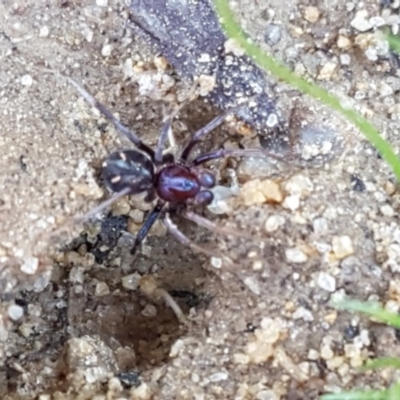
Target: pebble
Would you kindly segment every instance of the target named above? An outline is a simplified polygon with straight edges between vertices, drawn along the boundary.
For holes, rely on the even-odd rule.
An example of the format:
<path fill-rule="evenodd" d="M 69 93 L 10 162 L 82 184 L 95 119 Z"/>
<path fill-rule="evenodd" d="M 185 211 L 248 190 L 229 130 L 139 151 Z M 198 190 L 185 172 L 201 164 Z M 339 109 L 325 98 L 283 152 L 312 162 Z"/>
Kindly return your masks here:
<path fill-rule="evenodd" d="M 42 28 L 41 26 L 39 33 L 39 37 L 44 38 L 49 36 L 50 31 L 48 26 L 43 26 Z"/>
<path fill-rule="evenodd" d="M 319 218 L 315 218 L 312 223 L 313 225 L 313 230 L 315 234 L 320 235 L 327 233 L 328 229 L 328 222 L 326 218 L 318 217 Z"/>
<path fill-rule="evenodd" d="M 301 250 L 297 248 L 290 248 L 285 250 L 285 255 L 286 259 L 288 262 L 299 263 L 303 263 L 307 261 L 308 260 L 308 256 Z"/>
<path fill-rule="evenodd" d="M 384 216 L 389 217 L 393 217 L 394 215 L 394 209 L 388 204 L 386 204 L 382 206 L 381 205 L 380 210 L 381 212 Z"/>
<path fill-rule="evenodd" d="M 36 273 L 39 265 L 39 261 L 38 258 L 34 257 L 27 257 L 24 262 L 21 266 L 20 268 L 21 272 L 22 272 L 28 275 L 32 275 Z"/>
<path fill-rule="evenodd" d="M 113 48 L 114 47 L 110 44 L 105 44 L 101 50 L 101 53 L 103 57 L 109 57 L 111 55 Z"/>
<path fill-rule="evenodd" d="M 172 345 L 170 350 L 169 357 L 174 358 L 178 356 L 180 352 L 184 347 L 184 341 L 181 339 L 177 339 Z"/>
<path fill-rule="evenodd" d="M 110 294 L 110 290 L 108 286 L 105 282 L 100 282 L 96 284 L 95 291 L 95 296 L 99 296 L 100 297 L 105 296 Z"/>
<path fill-rule="evenodd" d="M 31 75 L 27 74 L 23 76 L 22 76 L 20 81 L 21 83 L 21 85 L 29 87 L 32 86 L 33 82 L 33 79 Z"/>
<path fill-rule="evenodd" d="M 229 378 L 229 374 L 227 372 L 221 371 L 222 372 L 217 372 L 213 374 L 207 378 L 211 381 L 209 382 L 218 382 L 226 380 Z"/>
<path fill-rule="evenodd" d="M 297 195 L 302 198 L 307 197 L 313 190 L 313 184 L 311 180 L 307 177 L 301 174 L 297 174 L 285 182 L 284 189 L 291 195 Z"/>
<path fill-rule="evenodd" d="M 332 242 L 332 248 L 333 252 L 337 259 L 342 259 L 354 253 L 354 250 L 352 241 L 350 237 L 346 235 L 342 236 L 337 236 L 333 237 Z"/>
<path fill-rule="evenodd" d="M 265 363 L 269 358 L 273 356 L 274 350 L 273 345 L 279 340 L 283 330 L 283 325 L 281 320 L 266 317 L 261 320 L 260 328 L 255 330 L 253 339 L 246 345 L 246 351 L 248 358 L 248 361 L 257 364 Z M 243 357 L 235 357 L 236 362 L 243 362 L 247 360 L 245 356 Z"/>
<path fill-rule="evenodd" d="M 329 292 L 334 292 L 336 289 L 336 282 L 334 277 L 329 274 L 325 272 L 320 272 L 317 279 L 317 284 L 320 288 Z"/>
<path fill-rule="evenodd" d="M 246 277 L 243 281 L 244 283 L 254 294 L 259 295 L 261 294 L 260 284 L 257 278 L 253 276 L 248 276 L 250 277 Z"/>
<path fill-rule="evenodd" d="M 262 204 L 267 202 L 272 203 L 281 203 L 283 199 L 283 194 L 278 184 L 271 180 L 267 179 L 264 180 L 256 179 L 246 182 L 243 186 L 241 192 L 241 196 L 246 206 L 249 206 L 257 204 Z"/>
<path fill-rule="evenodd" d="M 332 61 L 328 61 L 325 65 L 321 66 L 323 67 L 321 68 L 317 78 L 321 80 L 331 80 L 334 73 L 338 65 L 337 64 L 337 63 Z"/>
<path fill-rule="evenodd" d="M 222 258 L 218 257 L 211 257 L 211 261 L 210 259 L 211 264 L 213 267 L 218 269 L 222 267 Z"/>
<path fill-rule="evenodd" d="M 352 46 L 352 42 L 348 37 L 341 35 L 340 34 L 337 40 L 337 44 L 338 48 L 346 50 L 350 49 Z"/>
<path fill-rule="evenodd" d="M 296 320 L 299 319 L 301 319 L 307 322 L 310 322 L 314 320 L 314 319 L 313 315 L 311 311 L 303 307 L 298 307 L 294 312 L 292 315 L 292 318 Z"/>
<path fill-rule="evenodd" d="M 96 5 L 100 7 L 106 7 L 108 4 L 108 0 L 96 0 Z"/>
<path fill-rule="evenodd" d="M 334 357 L 334 353 L 331 348 L 328 344 L 323 344 L 321 347 L 320 352 L 320 356 L 325 360 L 329 360 L 333 358 Z"/>
<path fill-rule="evenodd" d="M 277 230 L 282 226 L 285 224 L 285 219 L 283 216 L 277 215 L 272 215 L 266 220 L 264 228 L 269 233 L 275 232 Z"/>
<path fill-rule="evenodd" d="M 123 277 L 121 280 L 122 286 L 126 289 L 131 290 L 135 290 L 138 288 L 141 278 L 140 274 L 136 272 L 136 273 L 131 274 Z"/>
<path fill-rule="evenodd" d="M 291 195 L 286 197 L 282 204 L 283 207 L 292 211 L 293 211 L 297 210 L 300 206 L 300 196 L 298 195 Z"/>
<path fill-rule="evenodd" d="M 122 71 L 125 79 L 128 79 L 134 76 L 135 71 L 134 73 L 133 59 L 130 57 L 126 59 L 123 65 Z"/>
<path fill-rule="evenodd" d="M 16 321 L 23 317 L 24 313 L 24 311 L 22 307 L 18 305 L 14 304 L 13 304 L 9 306 L 7 311 L 9 316 L 11 320 Z"/>
<path fill-rule="evenodd" d="M 280 41 L 282 32 L 281 30 L 281 26 L 276 24 L 271 23 L 267 26 L 264 37 L 265 42 L 270 45 L 274 45 L 278 43 Z"/>
<path fill-rule="evenodd" d="M 356 14 L 356 15 L 354 19 L 350 22 L 350 25 L 355 29 L 361 32 L 365 32 L 369 30 L 373 27 L 369 20 L 366 19 L 366 13 L 362 11 L 361 11 Z"/>
<path fill-rule="evenodd" d="M 131 398 L 137 400 L 150 400 L 152 397 L 152 393 L 150 387 L 145 383 L 140 383 L 142 384 L 138 387 L 131 390 Z"/>
<path fill-rule="evenodd" d="M 272 390 L 262 390 L 258 392 L 257 393 L 255 397 L 256 400 L 279 400 L 281 397 Z"/>
<path fill-rule="evenodd" d="M 343 65 L 350 65 L 351 59 L 350 55 L 348 54 L 341 54 L 340 57 L 340 63 Z"/>
<path fill-rule="evenodd" d="M 305 8 L 304 13 L 304 19 L 308 21 L 309 22 L 314 23 L 318 21 L 320 16 L 320 13 L 317 7 L 313 6 L 309 6 Z"/>

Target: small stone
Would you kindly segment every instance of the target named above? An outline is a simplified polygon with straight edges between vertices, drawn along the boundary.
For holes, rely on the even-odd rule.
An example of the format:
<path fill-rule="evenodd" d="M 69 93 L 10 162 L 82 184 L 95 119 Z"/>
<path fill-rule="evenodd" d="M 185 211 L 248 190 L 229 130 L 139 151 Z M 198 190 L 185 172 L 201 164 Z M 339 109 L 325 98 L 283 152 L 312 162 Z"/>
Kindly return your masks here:
<path fill-rule="evenodd" d="M 216 84 L 216 77 L 213 75 L 211 75 L 202 74 L 198 77 L 197 81 L 198 93 L 201 96 L 205 96 L 211 92 L 214 88 Z M 184 103 L 188 100 L 185 96 L 181 97 L 178 93 L 178 95 L 177 99 L 182 102 Z M 172 81 L 175 83 L 175 80 Z"/>
<path fill-rule="evenodd" d="M 275 232 L 277 230 L 282 226 L 285 224 L 285 219 L 283 216 L 277 215 L 273 215 L 269 217 L 265 223 L 265 227 L 264 225 L 265 230 L 269 233 Z"/>
<path fill-rule="evenodd" d="M 350 39 L 348 37 L 341 35 L 340 34 L 337 40 L 337 44 L 338 48 L 347 50 L 351 48 L 352 47 L 352 43 Z"/>
<path fill-rule="evenodd" d="M 291 196 L 287 196 L 282 204 L 283 207 L 292 211 L 293 211 L 297 210 L 300 206 L 300 196 L 298 195 L 289 195 Z"/>
<path fill-rule="evenodd" d="M 95 288 L 95 296 L 99 296 L 100 297 L 105 296 L 110 294 L 110 290 L 108 286 L 105 282 L 98 282 Z"/>
<path fill-rule="evenodd" d="M 301 319 L 307 322 L 310 322 L 314 320 L 314 319 L 313 315 L 311 311 L 303 307 L 298 307 L 294 312 L 292 315 L 292 318 L 296 320 Z"/>
<path fill-rule="evenodd" d="M 319 359 L 320 358 L 320 354 L 317 350 L 313 349 L 310 349 L 308 352 L 307 358 L 312 361 L 315 361 Z"/>
<path fill-rule="evenodd" d="M 320 352 L 320 356 L 325 360 L 329 360 L 333 358 L 334 357 L 334 353 L 329 345 L 325 344 L 324 343 L 321 347 Z"/>
<path fill-rule="evenodd" d="M 317 279 L 317 284 L 320 288 L 329 292 L 334 292 L 336 289 L 336 282 L 334 277 L 324 272 L 320 272 Z"/>
<path fill-rule="evenodd" d="M 152 393 L 150 387 L 145 383 L 141 383 L 141 385 L 139 387 L 135 388 L 131 391 L 131 398 L 137 400 L 150 400 L 152 397 Z"/>
<path fill-rule="evenodd" d="M 389 217 L 393 217 L 394 215 L 394 209 L 388 204 L 386 204 L 382 206 L 381 205 L 380 210 L 381 212 L 384 216 Z"/>
<path fill-rule="evenodd" d="M 256 179 L 255 180 L 249 181 L 244 184 L 241 191 L 241 195 L 243 199 L 246 206 L 249 206 L 257 204 L 262 204 L 267 202 L 272 203 L 281 203 L 283 199 L 283 194 L 278 184 L 271 180 L 267 179 L 264 180 Z"/>
<path fill-rule="evenodd" d="M 155 306 L 151 304 L 147 304 L 140 313 L 144 316 L 153 318 L 157 316 L 157 310 Z"/>
<path fill-rule="evenodd" d="M 122 286 L 126 289 L 131 290 L 135 290 L 138 288 L 141 278 L 140 274 L 136 272 L 136 273 L 131 274 L 123 277 L 121 280 Z"/>
<path fill-rule="evenodd" d="M 276 44 L 280 41 L 282 29 L 280 25 L 271 23 L 267 26 L 264 37 L 265 42 L 271 46 Z"/>
<path fill-rule="evenodd" d="M 254 294 L 259 295 L 261 294 L 260 285 L 259 281 L 256 277 L 252 276 L 248 276 L 250 277 L 246 277 L 243 281 L 244 283 Z"/>
<path fill-rule="evenodd" d="M 378 88 L 379 94 L 381 97 L 385 97 L 393 95 L 394 92 L 391 86 L 386 83 L 382 81 L 379 84 Z"/>
<path fill-rule="evenodd" d="M 292 177 L 285 183 L 284 188 L 290 195 L 297 195 L 303 198 L 307 197 L 313 190 L 313 184 L 311 180 L 306 176 L 301 174 L 297 174 Z"/>
<path fill-rule="evenodd" d="M 29 87 L 32 86 L 33 82 L 33 79 L 31 75 L 27 74 L 23 76 L 22 76 L 20 81 L 21 83 L 21 85 Z"/>
<path fill-rule="evenodd" d="M 133 64 L 133 59 L 131 58 L 127 58 L 124 63 L 122 71 L 125 79 L 131 78 L 135 74 Z"/>
<path fill-rule="evenodd" d="M 177 357 L 184 346 L 184 341 L 181 339 L 177 339 L 172 345 L 170 350 L 169 357 L 173 358 Z"/>
<path fill-rule="evenodd" d="M 14 304 L 13 304 L 9 306 L 7 311 L 9 316 L 11 320 L 16 321 L 23 317 L 24 313 L 24 311 L 22 307 L 18 305 Z"/>
<path fill-rule="evenodd" d="M 133 221 L 136 224 L 142 224 L 144 221 L 144 212 L 140 210 L 136 209 L 129 211 L 129 216 Z"/>
<path fill-rule="evenodd" d="M 334 357 L 326 361 L 327 362 L 327 366 L 329 370 L 333 370 L 338 368 L 343 364 L 345 360 L 344 357 L 340 356 L 334 356 Z"/>
<path fill-rule="evenodd" d="M 207 378 L 211 381 L 209 382 L 218 382 L 227 380 L 229 377 L 228 373 L 226 372 L 220 371 L 222 372 L 217 372 L 213 374 Z"/>
<path fill-rule="evenodd" d="M 84 274 L 85 270 L 84 267 L 79 266 L 75 266 L 71 268 L 69 275 L 69 282 L 75 284 L 82 284 L 84 281 Z"/>
<path fill-rule="evenodd" d="M 20 268 L 21 272 L 22 272 L 28 275 L 32 275 L 36 273 L 39 266 L 39 262 L 38 258 L 34 257 L 27 257 L 23 263 Z"/>
<path fill-rule="evenodd" d="M 219 257 L 211 257 L 211 261 L 210 259 L 211 264 L 214 268 L 219 269 L 222 267 L 222 259 Z"/>
<path fill-rule="evenodd" d="M 102 56 L 105 57 L 109 57 L 111 55 L 113 48 L 114 47 L 110 44 L 105 44 L 102 49 L 101 52 Z"/>
<path fill-rule="evenodd" d="M 235 364 L 243 364 L 245 365 L 250 363 L 250 359 L 249 355 L 241 353 L 235 353 L 233 357 L 233 360 Z"/>
<path fill-rule="evenodd" d="M 313 230 L 315 234 L 320 235 L 327 233 L 328 229 L 328 222 L 326 218 L 318 217 L 319 218 L 315 218 L 312 223 L 313 225 Z"/>
<path fill-rule="evenodd" d="M 47 26 L 43 26 L 42 28 L 41 26 L 39 33 L 39 37 L 44 38 L 49 36 L 49 27 Z"/>
<path fill-rule="evenodd" d="M 319 74 L 318 75 L 318 79 L 323 80 L 330 80 L 332 77 L 337 67 L 337 63 L 332 61 L 328 61 L 320 70 Z"/>
<path fill-rule="evenodd" d="M 309 22 L 314 23 L 318 21 L 319 19 L 320 13 L 317 7 L 313 6 L 309 6 L 305 8 L 304 13 L 304 19 L 308 21 Z"/>
<path fill-rule="evenodd" d="M 277 400 L 281 399 L 281 396 L 277 393 L 276 393 L 272 390 L 262 390 L 258 392 L 257 393 L 255 397 L 256 400 Z"/>
<path fill-rule="evenodd" d="M 350 23 L 351 26 L 355 29 L 361 32 L 365 32 L 369 30 L 373 27 L 371 23 L 366 19 L 367 15 L 364 11 L 359 11 L 354 18 Z"/>
<path fill-rule="evenodd" d="M 341 54 L 340 57 L 340 63 L 343 65 L 350 65 L 351 59 L 350 55 L 348 54 Z"/>
<path fill-rule="evenodd" d="M 303 263 L 307 261 L 308 260 L 308 256 L 301 250 L 297 248 L 290 248 L 285 250 L 285 255 L 286 259 L 288 262 L 299 263 Z"/>
<path fill-rule="evenodd" d="M 100 7 L 106 7 L 108 4 L 108 0 L 96 0 L 96 5 Z"/>
<path fill-rule="evenodd" d="M 349 236 L 345 235 L 343 236 L 337 236 L 333 237 L 332 244 L 332 248 L 333 252 L 337 259 L 342 259 L 354 253 L 354 250 L 351 238 Z"/>

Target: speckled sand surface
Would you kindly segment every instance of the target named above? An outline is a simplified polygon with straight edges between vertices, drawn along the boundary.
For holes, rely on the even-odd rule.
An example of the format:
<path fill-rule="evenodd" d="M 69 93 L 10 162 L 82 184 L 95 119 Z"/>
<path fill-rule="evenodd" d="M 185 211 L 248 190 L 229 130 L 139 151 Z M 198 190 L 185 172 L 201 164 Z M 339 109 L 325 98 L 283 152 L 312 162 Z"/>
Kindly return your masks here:
<path fill-rule="evenodd" d="M 98 179 L 99 167 L 106 156 L 115 149 L 129 146 L 105 120 L 85 103 L 63 77 L 49 71 L 60 71 L 81 83 L 151 145 L 155 144 L 165 107 L 183 97 L 188 87 L 126 27 L 127 11 L 123 3 L 101 0 L 94 2 L 1 2 L 0 9 L 0 289 L 4 293 L 0 310 L 0 394 L 3 399 L 255 399 L 313 399 L 332 390 L 388 385 L 397 377 L 391 371 L 361 375 L 354 370 L 369 357 L 400 354 L 399 345 L 394 330 L 328 307 L 329 301 L 346 295 L 360 299 L 376 299 L 393 312 L 400 310 L 400 264 L 399 190 L 392 173 L 361 134 L 334 113 L 283 84 L 275 85 L 275 95 L 286 117 L 294 151 L 288 162 L 267 163 L 265 159 L 231 160 L 211 164 L 228 186 L 232 170 L 240 182 L 239 194 L 220 205 L 226 213 L 219 216 L 206 213 L 214 222 L 254 235 L 254 240 L 212 235 L 177 218 L 176 223 L 201 246 L 214 247 L 226 258 L 198 256 L 170 237 L 159 223 L 135 258 L 126 256 L 126 244 L 137 230 L 147 210 L 141 202 L 125 199 L 112 206 L 112 216 L 94 226 L 76 226 L 49 243 L 53 231 L 65 220 L 84 213 L 108 195 Z M 233 4 L 244 27 L 254 40 L 306 78 L 319 83 L 372 121 L 397 151 L 399 146 L 400 80 L 398 58 L 390 54 L 377 28 L 387 27 L 398 33 L 400 22 L 398 0 L 383 8 L 373 1 L 299 2 L 240 0 Z M 219 113 L 199 98 L 184 109 L 173 126 L 178 143 Z M 247 130 L 236 133 L 232 123 L 216 131 L 203 146 L 209 148 L 259 145 L 257 138 Z M 191 323 L 181 326 L 172 311 L 156 295 L 137 289 L 147 274 L 176 299 Z M 67 245 L 83 231 L 84 235 Z"/>

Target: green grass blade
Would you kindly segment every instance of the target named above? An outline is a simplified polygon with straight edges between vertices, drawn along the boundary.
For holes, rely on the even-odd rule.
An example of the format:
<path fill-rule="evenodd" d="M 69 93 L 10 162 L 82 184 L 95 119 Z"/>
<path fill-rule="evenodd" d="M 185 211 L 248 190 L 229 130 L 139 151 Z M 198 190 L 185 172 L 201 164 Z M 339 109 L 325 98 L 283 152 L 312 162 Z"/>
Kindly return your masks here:
<path fill-rule="evenodd" d="M 399 38 L 393 35 L 387 35 L 386 37 L 388 41 L 390 48 L 397 53 L 400 54 L 400 42 Z"/>
<path fill-rule="evenodd" d="M 384 309 L 380 305 L 376 303 L 370 302 L 364 302 L 356 300 L 347 299 L 345 300 L 332 303 L 333 306 L 339 308 L 344 309 L 348 311 L 361 312 L 368 315 L 381 322 L 386 323 L 400 330 L 400 316 Z"/>
<path fill-rule="evenodd" d="M 386 357 L 382 357 L 377 359 L 371 360 L 369 360 L 364 366 L 360 367 L 360 371 L 374 370 L 376 369 L 387 368 L 391 368 L 400 369 L 400 359 L 396 358 Z"/>
<path fill-rule="evenodd" d="M 319 400 L 388 400 L 388 393 L 387 389 L 382 391 L 357 391 L 345 392 L 334 394 L 329 394 L 321 396 Z"/>
<path fill-rule="evenodd" d="M 388 391 L 388 395 L 387 400 L 399 400 L 400 398 L 400 382 L 391 386 Z"/>
<path fill-rule="evenodd" d="M 235 20 L 227 0 L 214 0 L 214 5 L 219 16 L 221 25 L 228 37 L 233 39 L 244 49 L 245 53 L 255 61 L 260 67 L 305 93 L 322 102 L 334 110 L 340 113 L 344 116 L 359 129 L 379 152 L 385 160 L 391 167 L 396 176 L 397 180 L 400 181 L 400 164 L 399 160 L 389 144 L 380 135 L 377 129 L 373 126 L 363 117 L 355 111 L 342 105 L 340 100 L 322 88 L 312 83 L 306 81 L 292 72 L 285 66 L 278 62 L 253 43 L 244 32 L 241 27 Z"/>

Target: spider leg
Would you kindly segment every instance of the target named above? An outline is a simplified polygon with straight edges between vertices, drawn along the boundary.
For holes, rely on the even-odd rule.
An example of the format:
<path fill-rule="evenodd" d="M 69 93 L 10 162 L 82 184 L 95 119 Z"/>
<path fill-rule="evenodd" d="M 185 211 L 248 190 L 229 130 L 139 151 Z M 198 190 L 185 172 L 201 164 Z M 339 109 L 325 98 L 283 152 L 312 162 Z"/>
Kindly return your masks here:
<path fill-rule="evenodd" d="M 253 235 L 244 233 L 245 232 L 239 232 L 237 228 L 231 228 L 219 226 L 219 225 L 206 218 L 205 218 L 200 215 L 189 210 L 185 210 L 182 215 L 187 219 L 213 232 L 214 232 L 230 236 L 234 236 L 246 239 L 254 240 L 256 239 Z M 257 240 L 261 240 L 258 237 Z"/>
<path fill-rule="evenodd" d="M 93 107 L 99 110 L 115 127 L 115 128 L 131 141 L 137 148 L 143 151 L 149 155 L 152 160 L 154 160 L 154 153 L 153 149 L 148 146 L 132 131 L 118 120 L 114 116 L 106 107 L 97 100 L 94 97 L 75 81 L 68 77 L 66 78 L 77 90 L 84 99 Z"/>
<path fill-rule="evenodd" d="M 181 155 L 181 160 L 186 161 L 190 154 L 194 146 L 206 135 L 215 129 L 223 123 L 227 117 L 229 115 L 233 113 L 242 108 L 242 105 L 239 105 L 228 110 L 216 117 L 212 120 L 205 126 L 194 133 L 192 137 L 188 143 L 183 149 Z"/>
<path fill-rule="evenodd" d="M 168 230 L 175 238 L 177 240 L 181 243 L 191 248 L 191 249 L 204 254 L 211 257 L 221 257 L 217 254 L 198 245 L 189 238 L 181 231 L 179 229 L 176 224 L 173 223 L 170 217 L 169 213 L 166 213 L 163 219 L 165 225 Z"/>
<path fill-rule="evenodd" d="M 168 138 L 170 142 L 171 147 L 174 147 L 175 143 L 175 139 L 173 137 L 172 128 L 171 130 L 173 119 L 176 115 L 177 112 L 173 112 L 164 119 L 164 123 L 161 130 L 156 149 L 154 159 L 155 164 L 158 165 L 162 164 L 164 159 L 163 154 L 163 150 L 166 139 Z"/>
<path fill-rule="evenodd" d="M 286 162 L 284 158 L 280 156 L 267 152 L 261 149 L 221 149 L 209 153 L 203 154 L 199 156 L 190 162 L 191 166 L 196 166 L 205 162 L 216 159 L 231 156 L 243 157 L 260 156 L 265 156 L 281 161 Z"/>
<path fill-rule="evenodd" d="M 72 221 L 75 223 L 81 223 L 87 220 L 91 217 L 97 214 L 121 198 L 129 194 L 131 190 L 129 186 L 121 191 L 114 194 L 111 197 L 92 209 L 82 216 L 74 218 Z"/>
<path fill-rule="evenodd" d="M 155 153 L 155 163 L 159 164 L 163 163 L 163 150 L 166 139 L 168 138 L 170 146 L 172 149 L 176 147 L 176 142 L 171 128 L 173 120 L 175 117 L 186 104 L 187 102 L 191 101 L 191 99 L 194 95 L 198 83 L 199 82 L 195 81 L 186 97 L 181 103 L 172 110 L 172 112 L 164 118 L 164 124 L 161 131 L 157 145 Z"/>
<path fill-rule="evenodd" d="M 135 253 L 138 246 L 143 240 L 147 235 L 149 231 L 155 222 L 160 216 L 165 204 L 162 202 L 158 202 L 154 208 L 153 208 L 143 224 L 137 234 L 133 245 L 130 251 L 131 255 Z"/>

